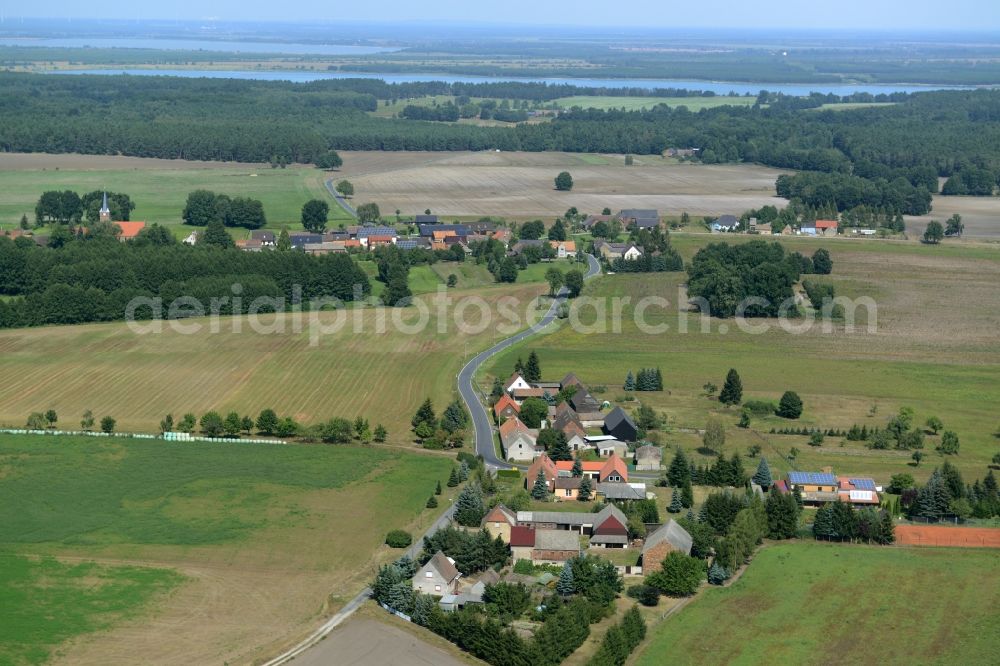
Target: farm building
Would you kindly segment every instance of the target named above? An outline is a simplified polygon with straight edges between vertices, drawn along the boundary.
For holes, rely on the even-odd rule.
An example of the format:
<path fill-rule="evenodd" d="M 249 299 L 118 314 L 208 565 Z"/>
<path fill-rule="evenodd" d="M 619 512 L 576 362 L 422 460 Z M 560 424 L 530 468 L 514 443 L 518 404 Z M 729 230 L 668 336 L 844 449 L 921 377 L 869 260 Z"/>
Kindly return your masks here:
<path fill-rule="evenodd" d="M 648 444 L 636 448 L 634 459 L 637 470 L 646 471 L 652 471 L 659 470 L 662 463 L 663 453 L 661 448 Z"/>
<path fill-rule="evenodd" d="M 626 442 L 633 442 L 637 439 L 638 433 L 638 429 L 636 425 L 629 415 L 620 407 L 616 407 L 604 417 L 603 430 L 607 435 L 613 436 L 617 439 Z"/>
<path fill-rule="evenodd" d="M 675 521 L 671 519 L 666 524 L 662 525 L 653 532 L 647 535 L 642 548 L 642 565 L 644 574 L 652 573 L 660 570 L 664 559 L 670 552 L 677 551 L 689 556 L 693 541 L 689 533 Z"/>
<path fill-rule="evenodd" d="M 623 209 L 616 215 L 616 219 L 621 222 L 625 229 L 651 229 L 660 226 L 660 217 L 657 210 L 651 209 Z"/>

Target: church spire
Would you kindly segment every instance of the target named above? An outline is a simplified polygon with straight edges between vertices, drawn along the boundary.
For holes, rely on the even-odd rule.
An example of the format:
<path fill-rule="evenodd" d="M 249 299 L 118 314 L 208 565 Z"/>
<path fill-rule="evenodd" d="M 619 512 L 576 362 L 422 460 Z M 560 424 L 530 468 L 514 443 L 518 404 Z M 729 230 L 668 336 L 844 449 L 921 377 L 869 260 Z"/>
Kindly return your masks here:
<path fill-rule="evenodd" d="M 99 212 L 99 217 L 100 221 L 110 221 L 111 213 L 108 204 L 108 199 L 107 194 L 108 193 L 104 192 L 102 206 Z"/>

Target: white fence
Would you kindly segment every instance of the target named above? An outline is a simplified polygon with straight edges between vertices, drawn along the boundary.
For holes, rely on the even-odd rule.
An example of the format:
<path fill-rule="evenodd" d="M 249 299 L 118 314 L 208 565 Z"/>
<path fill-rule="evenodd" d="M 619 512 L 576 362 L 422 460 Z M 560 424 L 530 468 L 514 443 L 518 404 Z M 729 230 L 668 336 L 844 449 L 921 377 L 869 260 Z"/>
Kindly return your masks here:
<path fill-rule="evenodd" d="M 254 444 L 288 444 L 284 441 L 279 439 L 242 438 L 222 437 L 216 438 L 200 436 L 195 436 L 189 433 L 179 433 L 171 432 L 158 435 L 147 433 L 127 433 L 123 432 L 107 433 L 100 431 L 74 431 L 52 430 L 15 429 L 6 428 L 0 429 L 0 433 L 24 435 L 112 437 L 134 439 L 195 442 L 249 443 Z"/>

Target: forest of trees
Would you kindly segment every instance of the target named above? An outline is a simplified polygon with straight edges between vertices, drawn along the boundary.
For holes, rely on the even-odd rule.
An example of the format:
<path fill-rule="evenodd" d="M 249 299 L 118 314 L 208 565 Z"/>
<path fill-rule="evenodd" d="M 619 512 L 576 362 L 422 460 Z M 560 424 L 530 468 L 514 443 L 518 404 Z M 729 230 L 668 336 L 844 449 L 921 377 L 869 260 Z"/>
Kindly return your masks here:
<path fill-rule="evenodd" d="M 164 317 L 171 301 L 180 296 L 192 296 L 208 311 L 210 298 L 232 298 L 232 285 L 239 283 L 242 313 L 258 295 L 286 299 L 286 303 L 330 295 L 346 302 L 354 299 L 356 285 L 365 297 L 371 292 L 366 273 L 347 255 L 314 256 L 295 251 L 251 253 L 203 244 L 193 247 L 177 243 L 169 233 L 157 233 L 155 224 L 152 231 L 144 230 L 137 241 L 122 243 L 106 235 L 69 240 L 59 248 L 39 247 L 29 238 L 8 239 L 0 236 L 0 294 L 17 297 L 0 301 L 0 328 L 124 319 L 127 302 L 136 297 L 161 297 L 164 304 Z M 139 320 L 152 316 L 148 307 L 134 313 Z M 228 300 L 219 313 L 230 314 L 234 308 Z"/>

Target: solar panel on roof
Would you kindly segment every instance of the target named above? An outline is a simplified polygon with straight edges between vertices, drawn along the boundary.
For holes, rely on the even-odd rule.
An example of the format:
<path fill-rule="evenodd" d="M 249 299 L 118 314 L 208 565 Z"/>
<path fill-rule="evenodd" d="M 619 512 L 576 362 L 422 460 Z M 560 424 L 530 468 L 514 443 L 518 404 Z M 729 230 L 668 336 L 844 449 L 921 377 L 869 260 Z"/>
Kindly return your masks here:
<path fill-rule="evenodd" d="M 872 479 L 862 478 L 851 478 L 850 480 L 851 484 L 855 486 L 859 490 L 869 490 L 873 491 L 876 489 L 874 481 Z"/>
<path fill-rule="evenodd" d="M 789 480 L 794 484 L 827 485 L 837 485 L 837 481 L 832 474 L 809 472 L 801 472 L 793 471 L 789 473 Z"/>

